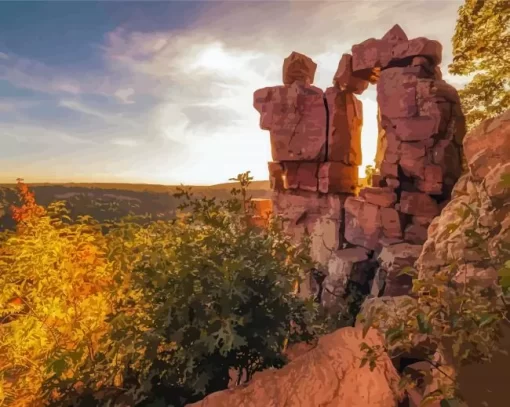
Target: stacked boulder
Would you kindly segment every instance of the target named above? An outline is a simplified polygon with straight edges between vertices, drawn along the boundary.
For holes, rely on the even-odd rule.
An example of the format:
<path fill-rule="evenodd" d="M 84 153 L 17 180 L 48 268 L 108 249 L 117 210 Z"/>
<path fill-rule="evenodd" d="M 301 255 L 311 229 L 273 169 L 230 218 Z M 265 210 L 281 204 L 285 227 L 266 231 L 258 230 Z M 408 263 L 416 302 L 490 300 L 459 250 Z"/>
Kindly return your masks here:
<path fill-rule="evenodd" d="M 439 65 L 441 61 L 442 47 L 439 42 L 422 37 L 409 40 L 401 28 L 397 24 L 381 39 L 371 39 L 352 47 L 352 73 L 367 78 L 377 72 L 377 99 L 379 107 L 380 129 L 379 176 L 373 186 L 361 190 L 359 196 L 349 198 L 345 203 L 345 238 L 347 242 L 372 251 L 379 261 L 379 267 L 372 286 L 372 294 L 393 296 L 407 294 L 411 288 L 411 277 L 398 274 L 403 267 L 413 265 L 420 253 L 427 236 L 427 228 L 450 199 L 453 186 L 461 174 L 461 146 L 465 131 L 465 124 L 456 90 L 442 80 Z"/>
<path fill-rule="evenodd" d="M 260 127 L 270 132 L 272 156 L 273 161 L 268 164 L 274 212 L 286 219 L 285 230 L 297 243 L 308 233 L 311 238 L 311 255 L 318 264 L 326 265 L 331 255 L 342 245 L 342 208 L 346 198 L 356 192 L 358 177 L 358 167 L 361 163 L 361 131 L 362 117 L 361 104 L 349 93 L 336 88 L 330 88 L 325 92 L 312 85 L 317 65 L 307 56 L 294 52 L 283 62 L 283 85 L 259 89 L 254 94 L 254 106 L 260 114 Z M 310 295 L 310 284 L 305 284 L 300 288 L 303 295 Z"/>
<path fill-rule="evenodd" d="M 381 39 L 370 39 L 352 47 L 352 53 L 342 55 L 332 86 L 324 91 L 312 85 L 317 65 L 307 56 L 294 52 L 285 60 L 283 68 L 283 85 L 256 90 L 254 97 L 254 106 L 260 114 L 260 127 L 270 132 L 273 161 L 269 163 L 270 183 L 273 190 L 273 212 L 289 220 L 285 230 L 298 242 L 308 231 L 312 241 L 312 257 L 322 267 L 321 300 L 328 307 L 344 294 L 348 280 L 364 287 L 370 284 L 374 295 L 399 295 L 408 293 L 412 283 L 408 276 L 396 276 L 403 266 L 412 265 L 419 255 L 427 236 L 427 228 L 449 200 L 454 185 L 461 174 L 461 146 L 465 131 L 465 124 L 456 90 L 442 80 L 440 69 L 442 47 L 439 42 L 420 37 L 410 40 L 397 24 Z M 372 186 L 357 192 L 358 168 L 362 161 L 361 150 L 362 103 L 355 97 L 365 91 L 370 84 L 377 84 L 379 115 L 378 153 L 376 159 L 379 173 L 374 179 Z M 302 294 L 310 295 L 310 286 L 305 286 Z"/>

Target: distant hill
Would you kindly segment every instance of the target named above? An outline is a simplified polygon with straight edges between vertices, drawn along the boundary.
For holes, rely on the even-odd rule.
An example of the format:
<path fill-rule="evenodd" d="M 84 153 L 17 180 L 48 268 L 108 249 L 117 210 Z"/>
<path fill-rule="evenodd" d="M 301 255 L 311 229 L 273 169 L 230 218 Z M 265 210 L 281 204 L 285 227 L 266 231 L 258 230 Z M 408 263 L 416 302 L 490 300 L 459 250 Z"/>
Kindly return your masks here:
<path fill-rule="evenodd" d="M 173 219 L 180 201 L 172 195 L 177 192 L 178 185 L 136 184 L 108 183 L 68 183 L 62 184 L 40 183 L 28 184 L 34 192 L 38 203 L 44 206 L 56 201 L 65 201 L 70 209 L 72 218 L 81 215 L 89 215 L 100 221 L 117 219 L 132 213 L 139 215 L 149 215 L 154 219 Z M 0 230 L 13 227 L 14 223 L 7 209 L 10 205 L 17 203 L 16 184 L 0 184 Z M 215 197 L 219 199 L 229 198 L 232 187 L 237 183 L 225 183 L 211 186 L 190 186 L 195 194 L 199 196 Z M 248 188 L 253 198 L 264 198 L 270 196 L 269 181 L 256 181 Z"/>

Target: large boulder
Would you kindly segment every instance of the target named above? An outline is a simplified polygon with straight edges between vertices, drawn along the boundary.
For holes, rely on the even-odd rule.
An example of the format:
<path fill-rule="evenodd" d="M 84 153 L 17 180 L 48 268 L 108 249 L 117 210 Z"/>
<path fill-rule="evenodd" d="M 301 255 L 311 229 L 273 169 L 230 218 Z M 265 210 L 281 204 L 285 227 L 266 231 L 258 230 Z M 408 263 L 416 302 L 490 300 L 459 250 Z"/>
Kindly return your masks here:
<path fill-rule="evenodd" d="M 279 370 L 268 370 L 255 374 L 251 382 L 233 389 L 221 391 L 210 395 L 201 401 L 187 406 L 190 407 L 277 407 L 291 406 L 302 407 L 334 407 L 338 406 L 361 407 L 396 407 L 399 397 L 397 387 L 399 377 L 389 358 L 384 354 L 378 359 L 376 368 L 371 372 L 368 364 L 360 368 L 360 362 L 364 354 L 360 349 L 361 342 L 365 342 L 370 346 L 382 345 L 382 337 L 374 330 L 369 330 L 367 336 L 363 339 L 362 328 L 347 327 L 320 338 L 316 347 L 304 353 Z"/>
<path fill-rule="evenodd" d="M 433 220 L 428 229 L 428 238 L 424 245 L 423 250 L 416 264 L 422 277 L 429 275 L 444 269 L 455 262 L 459 265 L 454 280 L 459 283 L 464 283 L 468 279 L 476 279 L 479 284 L 489 286 L 497 281 L 497 270 L 501 265 L 501 246 L 510 240 L 510 185 L 502 180 L 510 178 L 510 110 L 495 118 L 485 121 L 465 136 L 464 149 L 469 168 L 469 172 L 462 176 L 453 189 L 452 199 L 443 209 L 440 215 Z"/>
<path fill-rule="evenodd" d="M 274 161 L 325 161 L 327 130 L 327 115 L 323 97 L 323 90 L 300 81 L 296 81 L 289 85 L 263 88 L 254 92 L 254 107 L 260 114 L 260 125 L 261 129 L 270 131 L 272 157 Z"/>

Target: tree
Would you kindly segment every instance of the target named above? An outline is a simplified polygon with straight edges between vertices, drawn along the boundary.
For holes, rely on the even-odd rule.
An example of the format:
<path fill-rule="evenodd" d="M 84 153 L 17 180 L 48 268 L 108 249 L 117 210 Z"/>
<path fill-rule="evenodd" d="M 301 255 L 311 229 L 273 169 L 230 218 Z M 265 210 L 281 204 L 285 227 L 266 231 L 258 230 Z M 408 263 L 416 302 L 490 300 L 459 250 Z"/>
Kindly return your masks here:
<path fill-rule="evenodd" d="M 18 179 L 18 191 L 22 205 L 10 208 L 17 224 L 16 231 L 8 231 L 0 235 L 0 406 L 41 406 L 58 395 L 49 384 L 75 376 L 81 365 L 95 358 L 100 337 L 108 330 L 104 319 L 111 308 L 109 293 L 113 275 L 112 264 L 106 260 L 106 242 L 102 235 L 99 225 L 88 218 L 82 218 L 75 222 L 71 221 L 62 203 L 52 204 L 46 209 L 36 204 L 34 195 L 22 181 Z"/>
<path fill-rule="evenodd" d="M 472 128 L 485 119 L 495 117 L 510 108 L 510 2 L 506 0 L 466 0 L 465 4 L 459 8 L 459 14 L 454 36 L 452 40 L 453 48 L 453 63 L 449 65 L 449 72 L 455 75 L 474 75 L 472 81 L 459 92 L 468 124 L 468 128 Z"/>

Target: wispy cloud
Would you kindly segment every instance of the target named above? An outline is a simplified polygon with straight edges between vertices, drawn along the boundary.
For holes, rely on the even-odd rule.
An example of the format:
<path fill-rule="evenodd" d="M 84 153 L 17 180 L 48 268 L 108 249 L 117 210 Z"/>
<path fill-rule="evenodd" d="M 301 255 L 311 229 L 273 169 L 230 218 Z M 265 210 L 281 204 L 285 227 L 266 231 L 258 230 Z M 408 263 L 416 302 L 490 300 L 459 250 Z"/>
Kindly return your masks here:
<path fill-rule="evenodd" d="M 120 146 L 129 147 L 135 147 L 139 145 L 139 143 L 137 140 L 131 139 L 113 139 L 111 142 L 112 144 Z"/>
<path fill-rule="evenodd" d="M 216 3 L 184 28 L 164 31 L 130 30 L 125 25 L 105 34 L 104 41 L 96 50 L 103 66 L 101 71 L 71 72 L 20 56 L 0 54 L 0 78 L 18 86 L 54 95 L 57 106 L 85 115 L 85 121 L 78 123 L 66 123 L 70 130 L 75 126 L 77 134 L 84 134 L 79 125 L 95 123 L 91 139 L 105 141 L 101 145 L 110 148 L 104 156 L 111 173 L 144 174 L 161 182 L 220 182 L 241 171 L 250 170 L 258 178 L 267 178 L 267 163 L 270 159 L 269 133 L 258 129 L 259 118 L 252 106 L 255 89 L 281 84 L 283 58 L 293 51 L 305 53 L 318 63 L 315 84 L 323 89 L 330 86 L 339 58 L 354 45 L 370 37 L 380 37 L 398 22 L 410 37 L 424 36 L 441 41 L 444 47 L 444 60 L 442 68 L 446 80 L 456 86 L 462 86 L 467 79 L 446 74 L 447 65 L 451 60 L 451 38 L 455 24 L 457 9 L 463 0 L 443 1 L 389 1 L 329 2 L 233 2 Z M 364 165 L 371 163 L 377 138 L 375 90 L 371 88 L 363 96 L 366 116 L 362 142 L 366 158 Z M 93 102 L 86 98 L 87 94 L 98 98 Z M 0 111 L 10 108 L 0 104 Z M 116 150 L 123 152 L 112 156 Z"/>

